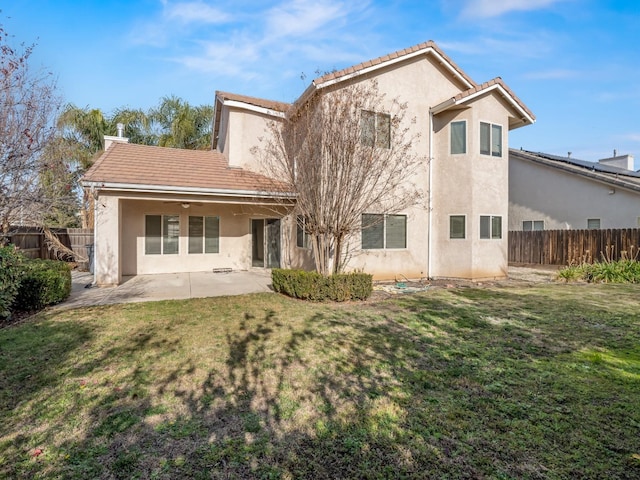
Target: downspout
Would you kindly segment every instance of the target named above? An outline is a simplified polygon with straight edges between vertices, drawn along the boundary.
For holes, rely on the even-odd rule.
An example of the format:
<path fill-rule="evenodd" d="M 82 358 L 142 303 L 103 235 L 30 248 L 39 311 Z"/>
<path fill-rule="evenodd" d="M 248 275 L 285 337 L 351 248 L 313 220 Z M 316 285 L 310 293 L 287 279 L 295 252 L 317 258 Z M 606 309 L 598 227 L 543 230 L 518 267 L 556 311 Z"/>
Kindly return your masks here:
<path fill-rule="evenodd" d="M 97 224 L 97 198 L 98 196 L 94 185 L 90 190 L 93 199 L 94 229 L 94 237 L 92 253 L 93 257 L 93 281 L 92 286 L 97 286 L 97 266 L 96 257 L 97 259 L 96 250 Z"/>
<path fill-rule="evenodd" d="M 428 166 L 429 170 L 428 181 L 428 253 L 427 278 L 431 279 L 432 275 L 432 227 L 433 223 L 432 218 L 432 205 L 433 197 L 432 192 L 433 152 L 433 113 L 431 109 L 429 111 L 429 135 L 428 158 Z"/>

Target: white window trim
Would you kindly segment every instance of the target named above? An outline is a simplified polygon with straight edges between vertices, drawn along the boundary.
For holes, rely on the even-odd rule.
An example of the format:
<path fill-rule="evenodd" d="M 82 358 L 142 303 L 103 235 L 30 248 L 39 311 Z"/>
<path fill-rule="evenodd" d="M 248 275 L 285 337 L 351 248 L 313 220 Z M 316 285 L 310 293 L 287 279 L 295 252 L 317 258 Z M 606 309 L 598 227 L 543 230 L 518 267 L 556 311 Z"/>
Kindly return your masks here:
<path fill-rule="evenodd" d="M 361 224 L 360 233 L 361 237 L 360 242 L 360 250 L 365 251 L 403 251 L 408 250 L 409 246 L 409 228 L 408 215 L 405 213 L 384 214 L 376 213 L 363 213 L 369 215 L 382 215 L 383 217 L 382 226 L 383 224 L 383 246 L 379 248 L 362 248 L 362 231 L 363 229 Z M 395 248 L 386 246 L 387 240 L 386 233 L 387 235 L 387 216 L 405 216 L 405 247 Z M 363 215 L 361 214 L 361 220 Z"/>
<path fill-rule="evenodd" d="M 479 120 L 478 125 L 478 150 L 479 154 L 484 156 L 498 158 L 503 158 L 505 150 L 504 145 L 504 138 L 505 132 L 504 125 L 485 120 Z M 493 141 L 493 126 L 501 126 L 501 137 L 500 141 L 501 153 L 500 155 L 493 155 L 492 149 Z M 482 137 L 480 123 L 489 124 L 489 153 L 481 153 Z"/>
<path fill-rule="evenodd" d="M 545 229 L 545 221 L 543 220 L 523 220 L 522 223 L 522 231 L 544 231 Z M 537 230 L 534 228 L 536 222 L 538 222 L 542 223 L 542 228 L 541 230 Z M 524 225 L 526 222 L 531 223 L 531 229 L 529 230 L 525 230 Z"/>
<path fill-rule="evenodd" d="M 311 245 L 311 235 L 307 232 L 305 228 L 306 222 L 306 218 L 302 215 L 295 215 L 295 234 L 296 238 L 295 242 L 296 248 L 304 250 L 311 250 L 312 246 Z M 298 228 L 300 228 L 300 225 L 298 221 L 298 217 L 301 217 L 303 221 L 302 227 L 303 237 L 303 246 L 298 245 Z"/>
<path fill-rule="evenodd" d="M 221 251 L 220 239 L 221 239 L 220 231 L 221 227 L 221 219 L 220 215 L 207 215 L 203 214 L 201 215 L 187 215 L 186 227 L 187 229 L 186 235 L 187 247 L 186 249 L 187 255 L 220 255 Z M 202 246 L 202 252 L 194 253 L 189 252 L 189 241 L 191 237 L 189 227 L 190 229 L 190 217 L 199 217 L 203 219 L 203 223 Z M 218 218 L 218 252 L 205 252 L 206 246 L 206 218 Z"/>
<path fill-rule="evenodd" d="M 468 239 L 467 231 L 468 229 L 467 215 L 465 214 L 449 214 L 448 217 L 448 234 L 447 236 L 449 240 L 459 241 Z M 451 217 L 464 217 L 464 237 L 451 237 Z"/>
<path fill-rule="evenodd" d="M 391 149 L 392 135 L 392 121 L 391 114 L 386 112 L 381 111 L 369 110 L 363 108 L 361 111 L 361 123 L 362 121 L 362 112 L 365 112 L 373 114 L 374 123 L 373 128 L 373 146 L 365 145 L 370 148 L 376 148 Z M 388 141 L 388 145 L 384 146 L 378 146 L 378 130 L 379 118 L 380 116 L 388 117 L 389 121 Z M 360 127 L 362 129 L 362 122 Z"/>
<path fill-rule="evenodd" d="M 481 240 L 491 241 L 496 240 L 500 240 L 504 239 L 503 231 L 504 227 L 504 221 L 503 223 L 504 215 L 486 214 L 480 214 L 478 217 L 479 222 L 478 227 L 478 238 Z M 482 238 L 481 234 L 481 217 L 489 217 L 489 237 Z M 493 218 L 498 218 L 496 217 L 500 217 L 501 221 L 501 229 L 499 237 L 493 237 Z"/>
<path fill-rule="evenodd" d="M 182 238 L 182 230 L 183 226 L 182 215 L 173 213 L 144 213 L 143 216 L 144 228 L 144 232 L 143 255 L 155 257 L 168 255 L 171 256 L 176 256 L 181 255 L 182 250 L 181 246 Z M 178 217 L 179 232 L 178 239 L 178 251 L 175 253 L 164 253 L 164 222 L 163 218 L 168 216 Z M 160 216 L 160 253 L 155 253 L 151 254 L 146 252 L 147 227 L 146 222 L 146 216 Z"/>
<path fill-rule="evenodd" d="M 594 220 L 598 220 L 599 225 L 600 226 L 596 229 L 593 230 L 602 229 L 602 219 L 600 218 L 592 217 L 586 219 L 586 229 L 593 229 L 589 227 L 589 221 Z"/>
<path fill-rule="evenodd" d="M 465 118 L 460 120 L 452 120 L 449 124 L 449 155 L 457 156 L 460 155 L 467 155 L 469 148 L 468 136 L 469 132 L 468 127 L 468 122 Z M 465 123 L 465 151 L 462 153 L 452 153 L 452 123 Z"/>

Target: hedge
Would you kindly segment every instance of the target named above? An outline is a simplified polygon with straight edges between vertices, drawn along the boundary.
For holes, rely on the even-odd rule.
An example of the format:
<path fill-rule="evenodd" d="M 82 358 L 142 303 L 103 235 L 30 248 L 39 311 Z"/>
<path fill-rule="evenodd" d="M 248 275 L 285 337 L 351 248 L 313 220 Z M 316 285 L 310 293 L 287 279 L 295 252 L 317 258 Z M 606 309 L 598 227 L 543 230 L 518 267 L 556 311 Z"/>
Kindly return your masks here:
<path fill-rule="evenodd" d="M 337 274 L 326 277 L 318 273 L 299 270 L 272 269 L 272 284 L 275 291 L 295 298 L 314 301 L 321 301 L 330 300 L 334 301 L 363 300 L 367 299 L 372 293 L 372 275 L 361 273 Z"/>
<path fill-rule="evenodd" d="M 26 260 L 12 245 L 5 247 L 0 247 L 0 322 L 9 319 L 11 315 L 11 307 L 18 292 L 23 270 L 23 265 Z"/>
<path fill-rule="evenodd" d="M 71 271 L 69 266 L 66 262 L 51 260 L 32 260 L 25 263 L 22 279 L 12 308 L 16 310 L 26 311 L 37 310 L 43 308 L 48 305 L 56 304 L 68 298 L 71 292 Z"/>

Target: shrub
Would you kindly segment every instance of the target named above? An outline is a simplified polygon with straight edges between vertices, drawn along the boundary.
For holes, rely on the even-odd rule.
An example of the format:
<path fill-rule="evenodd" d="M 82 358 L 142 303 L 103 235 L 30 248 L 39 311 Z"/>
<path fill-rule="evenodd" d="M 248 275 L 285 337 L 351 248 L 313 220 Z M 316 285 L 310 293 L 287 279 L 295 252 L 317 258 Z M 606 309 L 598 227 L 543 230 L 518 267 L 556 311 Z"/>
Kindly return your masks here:
<path fill-rule="evenodd" d="M 632 259 L 624 259 L 617 261 L 608 261 L 598 262 L 591 264 L 584 263 L 576 266 L 574 265 L 567 267 L 559 271 L 558 277 L 567 281 L 574 280 L 580 280 L 592 283 L 640 283 L 640 262 Z"/>
<path fill-rule="evenodd" d="M 337 274 L 325 277 L 318 273 L 299 270 L 273 269 L 272 274 L 272 284 L 275 291 L 296 298 L 305 300 L 318 301 L 330 300 L 334 301 L 363 300 L 367 299 L 372 293 L 372 275 L 361 273 Z"/>
<path fill-rule="evenodd" d="M 69 297 L 71 290 L 71 273 L 69 265 L 64 262 L 52 260 L 32 260 L 24 263 L 24 271 L 21 283 L 13 305 L 13 309 L 25 311 L 41 309 L 48 305 L 59 303 Z"/>
<path fill-rule="evenodd" d="M 9 319 L 11 315 L 10 308 L 13 303 L 18 292 L 22 275 L 22 266 L 26 259 L 12 246 L 0 247 L 0 322 Z"/>

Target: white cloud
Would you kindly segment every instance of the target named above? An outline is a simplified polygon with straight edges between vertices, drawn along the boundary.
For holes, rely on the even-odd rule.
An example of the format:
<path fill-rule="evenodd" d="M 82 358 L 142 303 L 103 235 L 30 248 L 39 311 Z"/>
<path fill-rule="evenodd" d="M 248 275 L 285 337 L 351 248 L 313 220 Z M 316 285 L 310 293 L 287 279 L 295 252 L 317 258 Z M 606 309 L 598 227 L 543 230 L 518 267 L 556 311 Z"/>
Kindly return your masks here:
<path fill-rule="evenodd" d="M 185 23 L 195 23 L 218 24 L 227 22 L 231 18 L 228 14 L 201 1 L 170 3 L 164 0 L 163 5 L 164 5 L 163 16 L 169 20 L 176 20 Z"/>
<path fill-rule="evenodd" d="M 527 73 L 522 76 L 525 78 L 535 80 L 558 80 L 575 78 L 583 74 L 581 72 L 576 70 L 562 69 L 552 69 L 550 70 L 544 70 L 532 72 Z"/>
<path fill-rule="evenodd" d="M 304 0 L 295 0 L 291 2 L 284 2 L 268 11 L 266 17 L 267 34 L 274 37 L 305 36 L 317 31 L 333 22 L 343 19 L 350 13 L 349 7 L 343 2 Z"/>
<path fill-rule="evenodd" d="M 512 11 L 528 11 L 542 9 L 565 0 L 466 0 L 462 10 L 462 16 L 469 18 L 474 18 L 478 17 L 485 18 L 499 16 Z"/>

